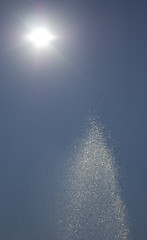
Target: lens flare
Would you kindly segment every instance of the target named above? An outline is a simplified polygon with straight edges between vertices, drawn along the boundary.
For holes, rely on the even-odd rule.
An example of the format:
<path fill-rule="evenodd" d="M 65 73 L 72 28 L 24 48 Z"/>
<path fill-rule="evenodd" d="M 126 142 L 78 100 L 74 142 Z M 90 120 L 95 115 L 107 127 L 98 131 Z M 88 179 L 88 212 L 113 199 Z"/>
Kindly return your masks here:
<path fill-rule="evenodd" d="M 49 33 L 47 29 L 43 28 L 38 28 L 34 30 L 28 37 L 28 38 L 36 47 L 41 48 L 47 47 L 51 41 L 55 39 L 55 36 Z"/>

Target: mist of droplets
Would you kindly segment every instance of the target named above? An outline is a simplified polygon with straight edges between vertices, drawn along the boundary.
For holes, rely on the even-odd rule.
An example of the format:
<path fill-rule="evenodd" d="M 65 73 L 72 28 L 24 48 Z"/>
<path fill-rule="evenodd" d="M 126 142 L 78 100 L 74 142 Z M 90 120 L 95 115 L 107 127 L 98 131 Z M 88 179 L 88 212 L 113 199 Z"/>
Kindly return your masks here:
<path fill-rule="evenodd" d="M 127 240 L 129 231 L 127 222 L 126 209 L 121 197 L 117 179 L 117 171 L 115 165 L 115 160 L 110 150 L 107 146 L 106 140 L 103 136 L 102 129 L 93 121 L 85 136 L 78 142 L 77 146 L 75 146 L 67 168 L 65 171 L 64 180 L 61 185 L 62 185 L 60 195 L 60 203 L 58 207 L 58 239 L 61 240 L 102 240 Z"/>

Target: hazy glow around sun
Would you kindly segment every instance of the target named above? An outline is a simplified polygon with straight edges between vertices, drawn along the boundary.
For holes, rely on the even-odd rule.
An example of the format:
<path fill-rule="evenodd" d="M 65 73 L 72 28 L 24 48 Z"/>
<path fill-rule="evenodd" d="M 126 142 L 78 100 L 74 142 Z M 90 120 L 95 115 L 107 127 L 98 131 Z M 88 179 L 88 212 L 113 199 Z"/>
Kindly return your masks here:
<path fill-rule="evenodd" d="M 40 48 L 47 47 L 51 41 L 55 39 L 55 36 L 49 33 L 47 29 L 45 28 L 37 28 L 33 30 L 31 34 L 28 35 L 28 39 L 37 47 Z"/>

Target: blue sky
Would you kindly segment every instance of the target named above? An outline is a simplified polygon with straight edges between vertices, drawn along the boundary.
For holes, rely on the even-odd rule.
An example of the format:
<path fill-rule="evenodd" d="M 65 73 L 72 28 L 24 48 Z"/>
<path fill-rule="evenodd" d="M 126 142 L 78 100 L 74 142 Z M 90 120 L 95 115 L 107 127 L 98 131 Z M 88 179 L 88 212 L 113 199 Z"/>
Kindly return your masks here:
<path fill-rule="evenodd" d="M 54 205 L 56 193 L 56 177 L 60 168 L 64 163 L 66 151 L 76 139 L 80 138 L 85 126 L 85 117 L 89 111 L 93 112 L 100 118 L 100 122 L 105 126 L 104 131 L 112 136 L 112 143 L 121 175 L 120 180 L 130 220 L 133 239 L 145 240 L 147 233 L 146 225 L 147 219 L 147 210 L 146 203 L 147 199 L 146 184 L 147 179 L 146 168 L 147 116 L 146 105 L 147 99 L 146 90 L 147 86 L 146 77 L 146 61 L 147 47 L 146 16 L 147 4 L 142 1 L 31 1 L 19 1 L 14 0 L 12 4 L 8 1 L 1 2 L 0 17 L 1 36 L 0 53 L 0 108 L 1 114 L 0 137 L 1 146 L 0 155 L 0 192 L 0 230 L 0 237 L 5 240 L 14 239 L 56 239 L 54 225 L 51 220 L 54 214 Z M 37 54 L 29 45 L 21 42 L 20 37 L 23 33 L 27 32 L 32 21 L 45 21 L 52 25 L 56 32 L 60 36 L 54 44 L 55 51 Z M 47 230 L 49 225 L 51 230 Z"/>

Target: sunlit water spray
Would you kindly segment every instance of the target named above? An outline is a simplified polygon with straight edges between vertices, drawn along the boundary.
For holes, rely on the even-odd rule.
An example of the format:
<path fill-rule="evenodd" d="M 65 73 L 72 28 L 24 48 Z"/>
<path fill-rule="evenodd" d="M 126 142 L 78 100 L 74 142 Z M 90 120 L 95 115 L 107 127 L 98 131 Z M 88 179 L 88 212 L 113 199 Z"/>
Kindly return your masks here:
<path fill-rule="evenodd" d="M 127 222 L 126 209 L 121 197 L 117 179 L 117 170 L 114 159 L 110 149 L 107 146 L 106 141 L 103 135 L 102 130 L 93 120 L 90 127 L 87 131 L 84 138 L 79 141 L 78 145 L 75 149 L 69 162 L 67 169 L 64 169 L 64 179 L 61 185 L 62 185 L 59 199 L 58 214 L 59 217 L 58 222 L 59 227 L 57 231 L 58 233 L 58 239 L 71 240 L 116 240 L 127 240 L 129 231 Z"/>

